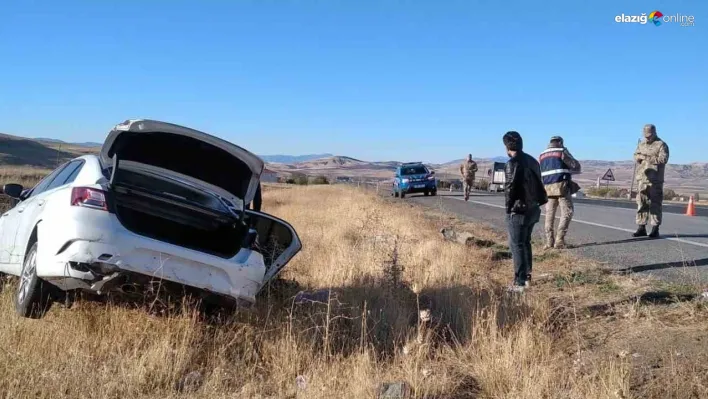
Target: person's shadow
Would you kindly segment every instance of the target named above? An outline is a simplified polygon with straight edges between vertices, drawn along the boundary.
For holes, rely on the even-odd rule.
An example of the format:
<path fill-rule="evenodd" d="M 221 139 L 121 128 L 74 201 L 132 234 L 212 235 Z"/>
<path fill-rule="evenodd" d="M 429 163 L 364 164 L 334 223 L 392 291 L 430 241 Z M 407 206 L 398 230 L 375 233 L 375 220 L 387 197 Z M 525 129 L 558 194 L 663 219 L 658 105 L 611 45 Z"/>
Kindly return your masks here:
<path fill-rule="evenodd" d="M 626 268 L 612 270 L 611 272 L 615 274 L 620 274 L 624 275 L 628 274 L 652 271 L 668 269 L 698 267 L 708 266 L 708 258 L 707 258 L 690 261 L 666 262 L 635 266 Z"/>
<path fill-rule="evenodd" d="M 573 249 L 597 246 L 608 245 L 622 244 L 627 243 L 647 241 L 648 242 L 656 240 L 664 239 L 669 238 L 708 238 L 708 234 L 678 234 L 670 235 L 664 234 L 659 237 L 654 239 L 647 237 L 643 237 L 623 239 L 619 240 L 607 241 L 593 242 L 581 244 L 573 245 L 572 247 Z"/>

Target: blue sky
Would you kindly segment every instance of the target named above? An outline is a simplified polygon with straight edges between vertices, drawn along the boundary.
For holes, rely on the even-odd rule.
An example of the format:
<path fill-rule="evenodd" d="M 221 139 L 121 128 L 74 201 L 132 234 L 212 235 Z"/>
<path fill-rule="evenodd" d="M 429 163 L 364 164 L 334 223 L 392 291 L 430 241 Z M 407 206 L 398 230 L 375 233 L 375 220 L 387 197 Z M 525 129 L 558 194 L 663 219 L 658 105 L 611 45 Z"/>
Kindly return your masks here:
<path fill-rule="evenodd" d="M 707 161 L 708 101 L 708 3 L 701 1 L 613 1 L 581 2 L 346 0 L 250 1 L 78 1 L 5 2 L 0 35 L 0 132 L 35 137 L 52 137 L 70 141 L 101 141 L 113 125 L 129 118 L 149 118 L 175 122 L 215 134 L 261 154 L 296 154 L 328 152 L 370 160 L 419 160 L 439 162 L 463 157 L 470 152 L 477 157 L 503 155 L 502 134 L 511 128 L 523 134 L 528 152 L 539 153 L 551 135 L 561 134 L 573 154 L 582 159 L 629 159 L 644 123 L 654 123 L 671 148 L 671 162 Z M 654 11 L 695 16 L 695 26 L 618 24 L 614 17 L 621 13 L 637 15 Z"/>

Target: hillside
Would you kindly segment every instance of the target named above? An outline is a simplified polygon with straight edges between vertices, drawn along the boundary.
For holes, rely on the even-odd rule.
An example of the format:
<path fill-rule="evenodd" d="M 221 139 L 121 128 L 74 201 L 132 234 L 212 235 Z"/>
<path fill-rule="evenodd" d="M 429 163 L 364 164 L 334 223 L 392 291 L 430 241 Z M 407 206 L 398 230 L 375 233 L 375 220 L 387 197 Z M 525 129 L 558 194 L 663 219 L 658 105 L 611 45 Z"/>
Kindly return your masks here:
<path fill-rule="evenodd" d="M 298 155 L 271 155 L 261 156 L 268 168 L 284 175 L 302 173 L 310 175 L 343 176 L 358 178 L 387 180 L 392 178 L 393 171 L 401 162 L 395 161 L 371 162 L 340 155 L 320 154 Z M 64 161 L 81 155 L 97 152 L 100 147 L 100 143 L 68 143 L 60 140 L 44 138 L 32 139 L 4 134 L 0 134 L 0 165 L 11 166 L 28 166 L 38 168 L 52 168 Z M 669 164 L 666 170 L 666 188 L 670 188 L 680 193 L 708 193 L 708 163 L 694 163 L 690 164 Z M 608 169 L 612 169 L 616 180 L 611 186 L 628 188 L 631 184 L 634 163 L 628 160 L 620 161 L 582 160 L 583 172 L 574 178 L 582 187 L 587 188 L 596 185 L 597 178 L 603 175 Z M 459 167 L 462 159 L 430 165 L 441 179 L 459 179 Z M 484 178 L 494 162 L 505 162 L 508 158 L 502 156 L 485 159 L 476 159 L 479 167 L 478 178 Z"/>
<path fill-rule="evenodd" d="M 268 164 L 268 168 L 284 174 L 301 173 L 312 175 L 316 175 L 321 174 L 333 177 L 339 176 L 362 177 L 380 179 L 390 178 L 391 174 L 400 163 L 395 161 L 375 162 L 364 161 L 349 157 L 343 156 L 331 156 L 324 158 L 291 164 L 286 165 L 282 164 Z"/>
<path fill-rule="evenodd" d="M 333 156 L 333 154 L 326 153 L 324 154 L 309 154 L 296 156 L 292 155 L 260 155 L 261 159 L 267 163 L 271 163 L 290 164 L 304 162 Z"/>
<path fill-rule="evenodd" d="M 52 168 L 58 165 L 62 162 L 88 153 L 95 152 L 96 148 L 86 147 L 62 142 L 42 141 L 24 138 L 5 134 L 0 134 L 0 165 L 21 166 L 28 166 L 44 168 Z"/>

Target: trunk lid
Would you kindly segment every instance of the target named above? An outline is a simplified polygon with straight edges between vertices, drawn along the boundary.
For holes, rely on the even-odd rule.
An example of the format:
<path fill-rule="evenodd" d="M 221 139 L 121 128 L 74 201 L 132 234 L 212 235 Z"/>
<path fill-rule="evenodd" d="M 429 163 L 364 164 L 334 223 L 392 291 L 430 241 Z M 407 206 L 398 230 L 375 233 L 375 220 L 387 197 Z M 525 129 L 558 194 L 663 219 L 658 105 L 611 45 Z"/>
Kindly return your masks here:
<path fill-rule="evenodd" d="M 174 124 L 152 120 L 128 120 L 115 126 L 107 136 L 100 153 L 101 162 L 105 168 L 126 161 L 126 165 L 143 166 L 147 169 L 158 170 L 162 169 L 176 173 L 221 189 L 248 204 L 253 201 L 265 163 L 256 155 L 236 145 L 206 133 Z"/>

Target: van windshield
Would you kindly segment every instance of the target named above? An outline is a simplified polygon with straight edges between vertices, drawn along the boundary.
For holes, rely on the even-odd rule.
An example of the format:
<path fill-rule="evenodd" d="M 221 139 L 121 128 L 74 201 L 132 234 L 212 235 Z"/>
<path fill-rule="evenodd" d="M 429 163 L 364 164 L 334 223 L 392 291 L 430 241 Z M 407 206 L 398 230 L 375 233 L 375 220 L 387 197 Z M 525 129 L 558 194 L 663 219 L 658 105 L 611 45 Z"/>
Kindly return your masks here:
<path fill-rule="evenodd" d="M 424 166 L 420 165 L 421 166 L 415 166 L 402 168 L 401 170 L 401 174 L 404 175 L 411 175 L 426 174 L 427 172 L 426 168 Z"/>

